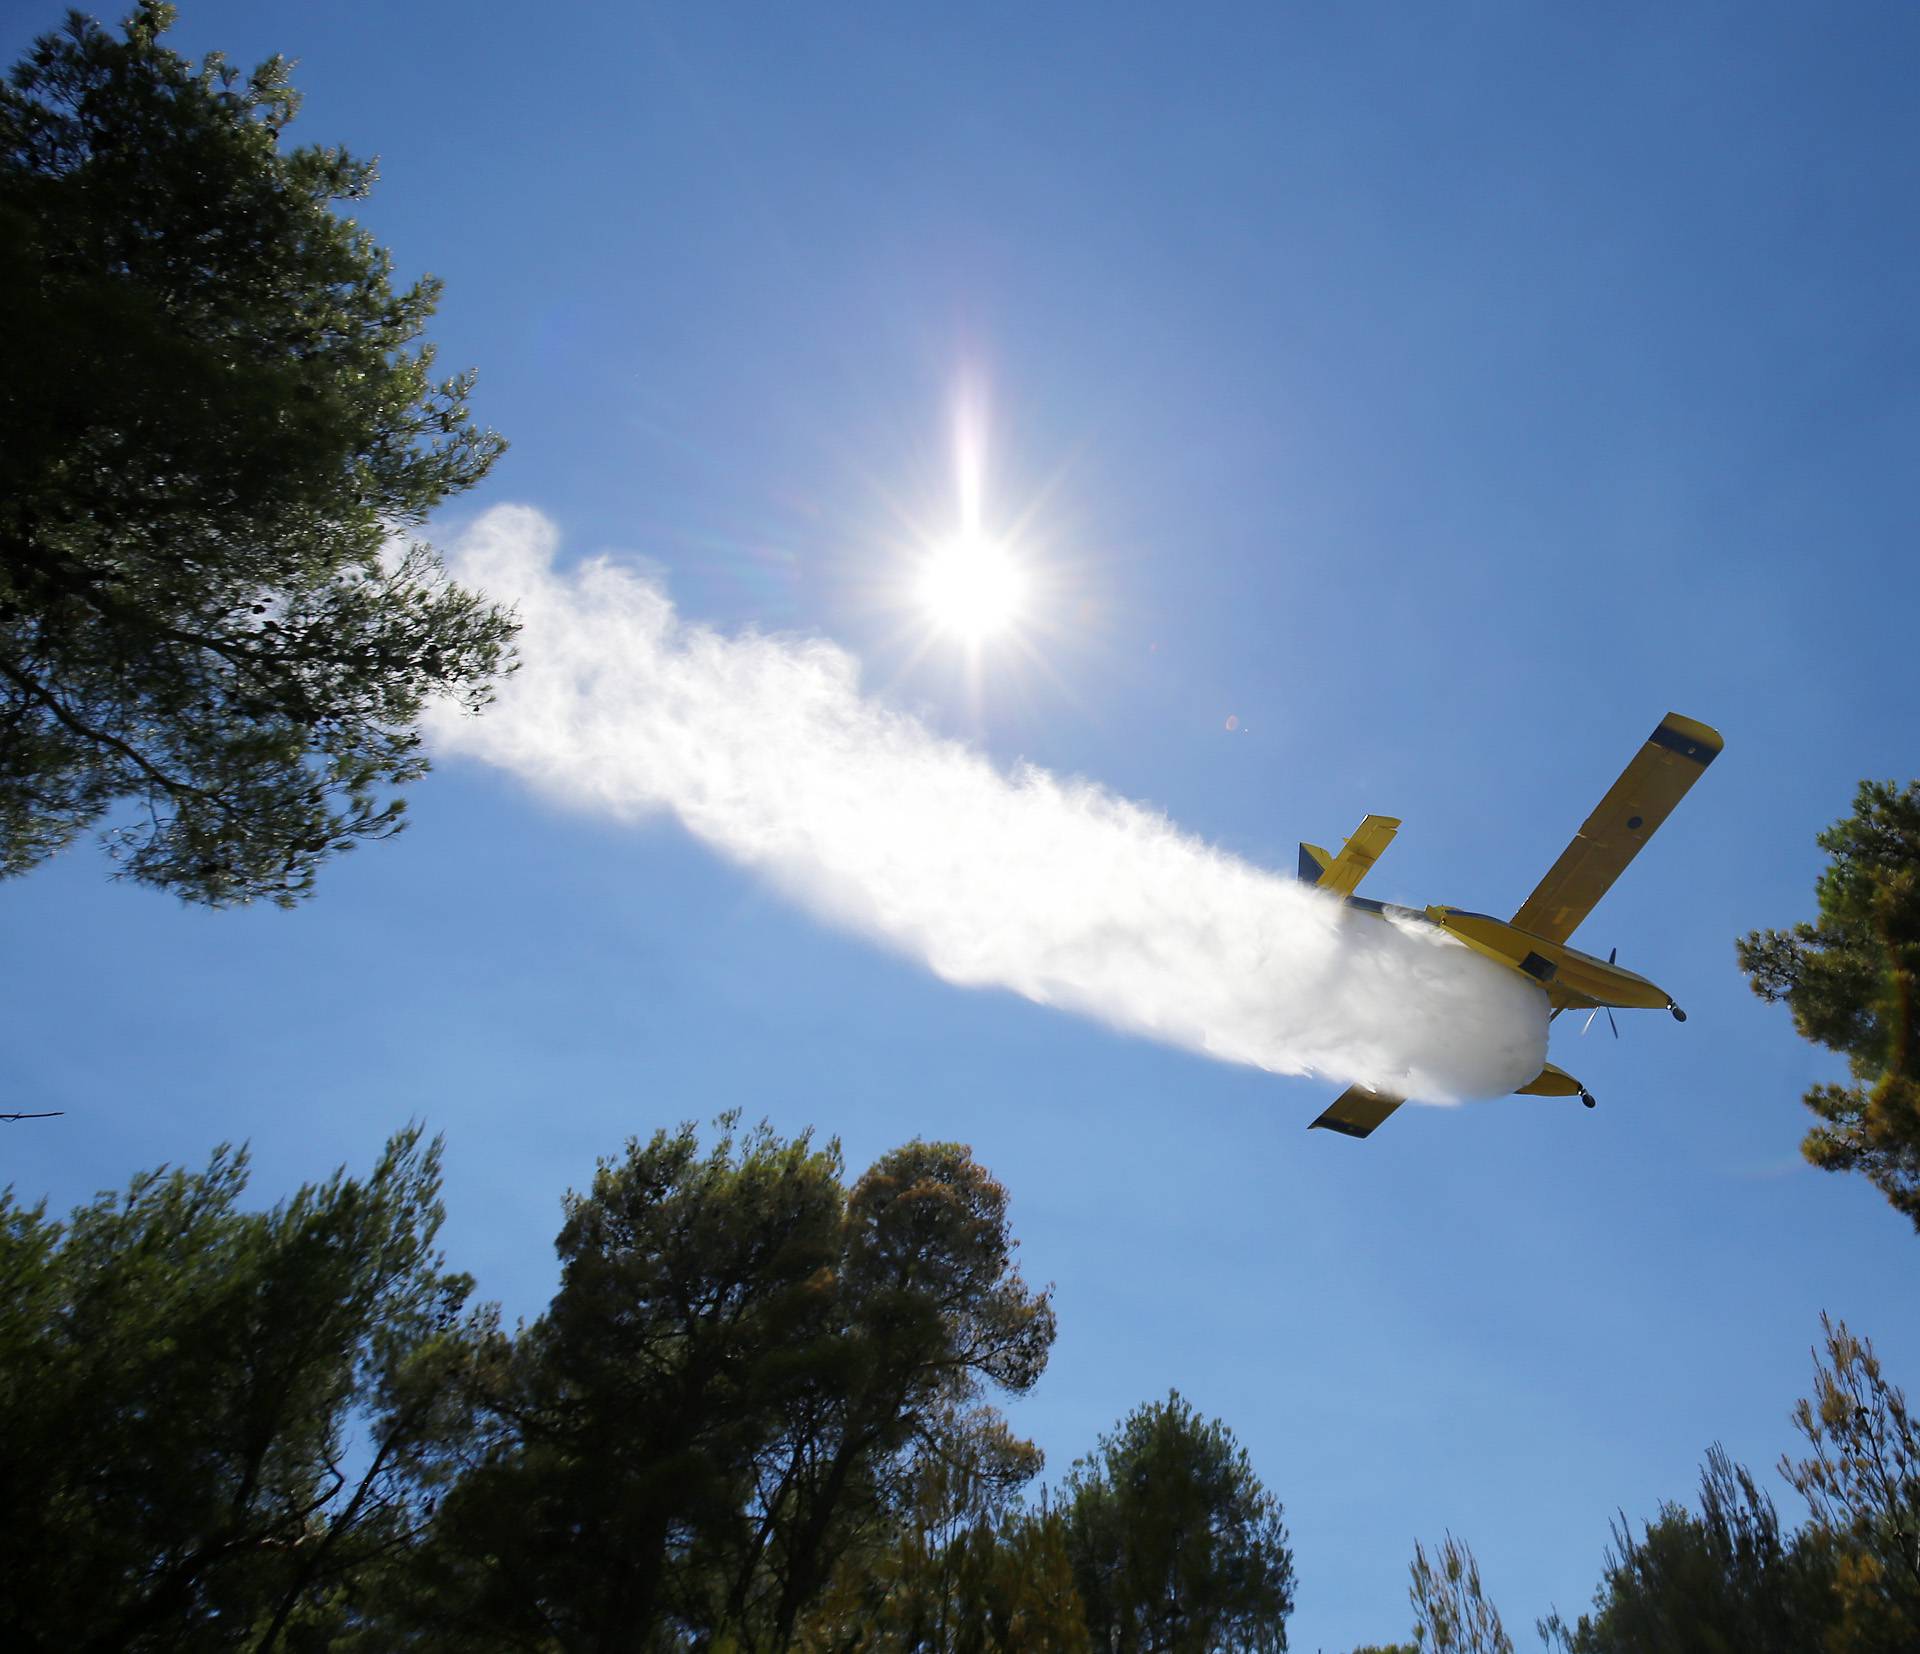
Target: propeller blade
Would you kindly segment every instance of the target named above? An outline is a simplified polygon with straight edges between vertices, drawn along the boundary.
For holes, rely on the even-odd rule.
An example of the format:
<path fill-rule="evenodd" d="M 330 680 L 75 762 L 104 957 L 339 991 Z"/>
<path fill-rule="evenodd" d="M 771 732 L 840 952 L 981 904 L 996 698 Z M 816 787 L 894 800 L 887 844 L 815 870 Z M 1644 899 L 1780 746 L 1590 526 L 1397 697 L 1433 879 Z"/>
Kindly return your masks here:
<path fill-rule="evenodd" d="M 1590 1029 L 1594 1020 L 1598 1013 L 1599 1007 L 1596 1006 L 1590 1013 L 1581 1031 L 1583 1037 Z"/>
<path fill-rule="evenodd" d="M 1607 1011 L 1610 1026 L 1616 1040 L 1620 1038 L 1618 1028 L 1610 1006 Z"/>

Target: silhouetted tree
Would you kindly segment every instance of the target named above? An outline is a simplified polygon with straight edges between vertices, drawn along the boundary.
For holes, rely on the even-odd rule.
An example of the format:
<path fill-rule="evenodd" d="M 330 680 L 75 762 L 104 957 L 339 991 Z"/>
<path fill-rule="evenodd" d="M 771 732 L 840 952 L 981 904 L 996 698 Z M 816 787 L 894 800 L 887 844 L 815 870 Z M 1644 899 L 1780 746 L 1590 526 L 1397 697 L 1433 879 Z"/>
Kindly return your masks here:
<path fill-rule="evenodd" d="M 448 1499 L 418 1609 L 450 1645 L 639 1650 L 723 1633 L 744 1647 L 784 1648 L 842 1557 L 887 1543 L 890 1495 L 933 1430 L 987 1387 L 1024 1392 L 1042 1372 L 1055 1327 L 1046 1295 L 1030 1292 L 1015 1267 L 1004 1192 L 960 1145 L 912 1143 L 885 1156 L 849 1190 L 842 1187 L 837 1147 L 781 1140 L 763 1127 L 736 1138 L 734 1118 L 704 1157 L 691 1127 L 631 1144 L 624 1160 L 602 1163 L 590 1195 L 572 1197 L 559 1242 L 563 1282 L 550 1310 L 499 1361 L 491 1443 Z"/>
<path fill-rule="evenodd" d="M 1138 1407 L 1069 1472 L 1063 1492 L 1068 1547 L 1094 1647 L 1120 1654 L 1193 1654 L 1223 1648 L 1263 1651 L 1286 1650 L 1285 1621 L 1293 1606 L 1294 1566 L 1279 1501 L 1262 1486 L 1245 1451 L 1222 1422 L 1203 1420 L 1176 1391 L 1166 1401 Z"/>
<path fill-rule="evenodd" d="M 1798 1535 L 1783 1535 L 1775 1508 L 1745 1468 L 1737 1465 L 1716 1444 L 1701 1471 L 1699 1513 L 1668 1502 L 1637 1540 L 1624 1517 L 1616 1521 L 1593 1613 L 1569 1628 L 1554 1614 L 1540 1624 L 1541 1635 L 1569 1654 L 1798 1654 L 1818 1648 L 1833 1617 L 1830 1571 L 1824 1550 Z"/>
<path fill-rule="evenodd" d="M 447 580 L 430 547 L 405 539 L 443 499 L 478 482 L 505 445 L 467 420 L 471 374 L 435 383 L 421 334 L 440 290 L 431 278 L 395 292 L 388 254 L 332 205 L 365 197 L 375 168 L 340 149 L 280 146 L 298 103 L 278 57 L 242 78 L 213 53 L 198 68 L 159 43 L 174 8 L 141 0 L 118 38 L 78 13 L 35 45 L 0 89 L 0 306 L 7 332 L 7 371 L 0 375 L 0 876 L 25 872 L 125 805 L 107 841 L 124 875 L 215 906 L 266 896 L 288 905 L 311 890 L 316 868 L 333 853 L 398 829 L 401 803 L 378 795 L 424 773 L 417 718 L 427 697 L 445 695 L 474 710 L 508 661 L 513 620 Z"/>
<path fill-rule="evenodd" d="M 1817 886 L 1819 920 L 1750 934 L 1738 944 L 1740 962 L 1757 994 L 1770 1001 L 1786 1000 L 1801 1036 L 1847 1056 L 1854 1083 L 1816 1085 L 1804 1099 L 1821 1121 L 1803 1141 L 1806 1158 L 1825 1169 L 1861 1171 L 1920 1229 L 1920 1030 L 1915 1027 L 1916 990 L 1920 985 L 1920 783 L 1862 782 L 1852 815 L 1818 836 L 1831 859 Z"/>
<path fill-rule="evenodd" d="M 368 1572 L 410 1546 L 466 1426 L 459 1400 L 483 1322 L 461 1319 L 470 1281 L 445 1271 L 431 1244 L 440 1222 L 438 1148 L 412 1130 L 393 1139 L 370 1177 L 306 1186 L 267 1213 L 238 1210 L 248 1177 L 245 1153 L 220 1149 L 206 1171 L 143 1174 L 123 1196 L 104 1195 L 60 1225 L 0 1195 L 0 1633 L 6 1648 L 267 1650 L 297 1638 L 314 1647 L 344 1627 Z"/>
<path fill-rule="evenodd" d="M 802 1629 L 801 1647 L 814 1654 L 980 1654 L 1027 1650 L 1074 1654 L 1091 1648 L 1067 1550 L 1064 1518 L 1058 1510 L 1019 1509 L 1016 1490 L 1039 1471 L 1040 1455 L 987 1409 L 954 1415 L 922 1435 L 889 1512 L 890 1540 L 877 1550 L 858 1549 L 844 1558 L 825 1595 Z"/>

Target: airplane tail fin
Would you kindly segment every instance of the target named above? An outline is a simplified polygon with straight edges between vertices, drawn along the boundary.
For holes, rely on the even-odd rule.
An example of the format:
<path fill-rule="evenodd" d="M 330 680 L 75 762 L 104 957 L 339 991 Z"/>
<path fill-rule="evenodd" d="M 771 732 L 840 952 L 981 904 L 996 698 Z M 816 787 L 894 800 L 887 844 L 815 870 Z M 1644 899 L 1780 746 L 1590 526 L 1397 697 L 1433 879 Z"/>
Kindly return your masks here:
<path fill-rule="evenodd" d="M 1401 823 L 1398 818 L 1369 814 L 1347 840 L 1338 856 L 1331 856 L 1322 848 L 1304 843 L 1300 845 L 1299 876 L 1301 880 L 1341 896 L 1351 894 L 1396 834 Z"/>

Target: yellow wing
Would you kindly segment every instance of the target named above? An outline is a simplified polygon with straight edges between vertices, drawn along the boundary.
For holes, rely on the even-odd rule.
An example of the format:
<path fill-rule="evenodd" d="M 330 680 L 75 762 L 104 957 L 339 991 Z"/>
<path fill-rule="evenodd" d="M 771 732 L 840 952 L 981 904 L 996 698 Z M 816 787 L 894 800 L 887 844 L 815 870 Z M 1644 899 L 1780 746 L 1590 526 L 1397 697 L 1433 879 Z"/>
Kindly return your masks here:
<path fill-rule="evenodd" d="M 1351 1087 L 1310 1124 L 1310 1128 L 1327 1128 L 1352 1137 L 1365 1138 L 1402 1104 L 1404 1099 L 1373 1091 L 1363 1086 L 1356 1085 Z"/>
<path fill-rule="evenodd" d="M 1511 921 L 1518 929 L 1554 942 L 1566 941 L 1723 747 L 1722 737 L 1709 725 L 1669 712 Z"/>
<path fill-rule="evenodd" d="M 1369 814 L 1345 843 L 1338 857 L 1332 857 L 1322 848 L 1304 843 L 1300 844 L 1299 875 L 1303 881 L 1342 897 L 1350 895 L 1394 837 L 1401 823 L 1398 818 Z"/>

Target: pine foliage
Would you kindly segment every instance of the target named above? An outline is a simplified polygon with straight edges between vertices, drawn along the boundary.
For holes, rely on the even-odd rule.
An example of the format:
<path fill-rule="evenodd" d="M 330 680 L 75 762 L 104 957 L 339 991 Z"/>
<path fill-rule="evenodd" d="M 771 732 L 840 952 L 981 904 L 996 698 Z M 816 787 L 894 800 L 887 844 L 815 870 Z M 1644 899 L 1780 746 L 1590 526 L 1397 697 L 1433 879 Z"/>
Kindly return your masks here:
<path fill-rule="evenodd" d="M 204 904 L 300 900 L 329 856 L 399 829 L 402 787 L 425 772 L 418 717 L 432 696 L 478 710 L 510 663 L 514 620 L 451 582 L 416 530 L 440 502 L 481 480 L 505 444 L 468 420 L 471 374 L 436 381 L 423 332 L 440 292 L 431 277 L 396 289 L 389 255 L 337 208 L 365 198 L 376 168 L 342 149 L 283 143 L 299 102 L 278 57 L 243 76 L 214 53 L 196 66 L 161 43 L 174 9 L 142 0 L 118 37 L 78 13 L 35 44 L 0 88 L 0 311 L 8 318 L 8 371 L 0 379 L 0 877 L 24 872 L 99 825 L 122 874 Z"/>

